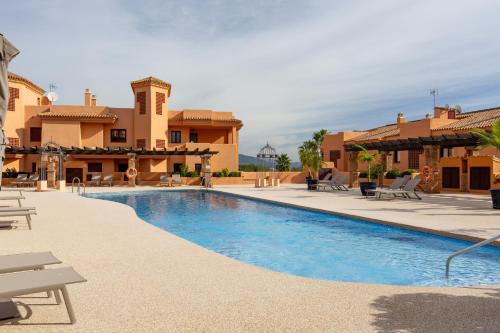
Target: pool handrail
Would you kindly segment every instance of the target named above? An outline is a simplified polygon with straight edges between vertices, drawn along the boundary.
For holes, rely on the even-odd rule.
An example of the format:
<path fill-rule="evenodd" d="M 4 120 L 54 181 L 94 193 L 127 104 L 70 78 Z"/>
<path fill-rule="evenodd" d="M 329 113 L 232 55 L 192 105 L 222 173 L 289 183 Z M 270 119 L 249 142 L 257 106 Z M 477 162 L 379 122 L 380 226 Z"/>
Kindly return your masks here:
<path fill-rule="evenodd" d="M 446 263 L 446 265 L 445 276 L 447 280 L 449 277 L 449 272 L 451 261 L 455 257 L 460 255 L 471 251 L 482 246 L 487 245 L 499 239 L 500 239 L 500 235 L 497 235 L 493 237 L 480 242 L 468 247 L 461 250 L 455 252 L 448 257 Z"/>

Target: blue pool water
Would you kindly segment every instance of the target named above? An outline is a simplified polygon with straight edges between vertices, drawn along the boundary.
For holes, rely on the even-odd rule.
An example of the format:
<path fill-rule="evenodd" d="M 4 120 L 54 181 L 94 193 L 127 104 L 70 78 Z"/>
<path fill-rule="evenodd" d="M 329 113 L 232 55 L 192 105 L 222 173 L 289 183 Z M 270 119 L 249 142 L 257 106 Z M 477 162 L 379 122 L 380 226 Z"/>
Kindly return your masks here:
<path fill-rule="evenodd" d="M 461 286 L 500 283 L 500 248 L 486 247 L 456 258 L 452 263 L 450 281 L 444 280 L 444 265 L 448 255 L 471 244 L 467 242 L 444 237 L 361 221 L 356 219 L 321 213 L 242 198 L 230 195 L 203 191 L 152 191 L 102 194 L 87 194 L 88 197 L 104 199 L 126 204 L 134 208 L 139 217 L 156 226 L 218 253 L 252 264 L 273 270 L 307 277 L 332 280 L 403 285 Z"/>

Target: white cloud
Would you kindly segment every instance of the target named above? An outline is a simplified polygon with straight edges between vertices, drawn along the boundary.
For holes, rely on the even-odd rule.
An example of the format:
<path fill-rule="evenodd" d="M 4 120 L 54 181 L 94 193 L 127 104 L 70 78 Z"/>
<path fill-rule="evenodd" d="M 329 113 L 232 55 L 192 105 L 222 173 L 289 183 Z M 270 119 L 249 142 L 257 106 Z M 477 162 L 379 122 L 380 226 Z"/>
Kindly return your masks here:
<path fill-rule="evenodd" d="M 405 112 L 409 118 L 422 116 L 431 110 L 430 87 L 440 88 L 439 103 L 461 104 L 465 109 L 498 105 L 500 74 L 500 44 L 496 42 L 500 24 L 496 16 L 500 9 L 500 3 L 493 1 L 428 1 L 408 2 L 385 0 L 375 1 L 210 1 L 78 2 L 54 1 L 47 4 L 35 1 L 2 5 L 4 32 L 23 52 L 12 64 L 12 69 L 46 87 L 51 80 L 58 84 L 62 103 L 81 103 L 83 87 L 91 87 L 102 103 L 115 106 L 131 106 L 132 100 L 129 81 L 153 74 L 172 83 L 171 108 L 209 108 L 232 111 L 246 123 L 240 135 L 242 153 L 253 155 L 267 141 L 296 158 L 295 148 L 316 129 L 326 128 L 332 131 L 351 128 L 362 129 L 394 121 L 396 112 Z"/>

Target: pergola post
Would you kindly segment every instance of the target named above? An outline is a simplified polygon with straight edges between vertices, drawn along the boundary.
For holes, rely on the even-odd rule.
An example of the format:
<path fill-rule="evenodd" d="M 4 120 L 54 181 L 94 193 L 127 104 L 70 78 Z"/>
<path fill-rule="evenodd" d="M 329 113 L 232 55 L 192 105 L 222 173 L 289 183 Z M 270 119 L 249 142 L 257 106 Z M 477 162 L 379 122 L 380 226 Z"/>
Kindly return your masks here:
<path fill-rule="evenodd" d="M 136 154 L 134 153 L 129 153 L 127 154 L 128 158 L 128 169 L 136 169 L 137 171 L 136 164 Z M 128 178 L 128 186 L 131 187 L 135 187 L 136 185 L 136 177 L 137 175 L 133 176 L 127 176 Z"/>
<path fill-rule="evenodd" d="M 358 158 L 359 152 L 357 151 L 352 151 L 350 152 L 349 153 L 349 162 L 348 166 L 349 176 L 349 186 L 350 188 L 359 187 L 359 177 L 358 162 Z"/>
<path fill-rule="evenodd" d="M 209 154 L 204 154 L 206 155 L 201 155 L 201 160 L 202 164 L 201 171 L 201 175 L 200 175 L 203 180 L 203 182 L 201 185 L 207 188 L 211 188 L 212 187 L 211 174 L 211 163 L 210 165 L 211 159 L 211 155 Z"/>
<path fill-rule="evenodd" d="M 465 146 L 465 156 L 462 157 L 462 168 L 464 168 L 468 169 L 468 158 L 474 156 L 479 156 L 481 148 L 477 146 Z M 460 179 L 461 189 L 459 189 L 463 192 L 468 192 L 470 187 L 470 182 L 468 170 L 462 170 Z"/>
<path fill-rule="evenodd" d="M 432 176 L 429 181 L 425 182 L 424 189 L 425 193 L 440 193 L 440 182 L 439 163 L 439 159 L 440 145 L 423 145 L 424 161 L 424 165 L 432 167 Z"/>
<path fill-rule="evenodd" d="M 392 169 L 393 167 L 392 162 L 393 164 L 393 155 L 392 151 L 386 151 L 382 152 L 382 158 L 381 160 L 384 172 L 380 173 L 378 177 L 379 185 L 381 187 L 384 185 L 383 182 L 385 178 L 385 174 L 387 171 Z"/>

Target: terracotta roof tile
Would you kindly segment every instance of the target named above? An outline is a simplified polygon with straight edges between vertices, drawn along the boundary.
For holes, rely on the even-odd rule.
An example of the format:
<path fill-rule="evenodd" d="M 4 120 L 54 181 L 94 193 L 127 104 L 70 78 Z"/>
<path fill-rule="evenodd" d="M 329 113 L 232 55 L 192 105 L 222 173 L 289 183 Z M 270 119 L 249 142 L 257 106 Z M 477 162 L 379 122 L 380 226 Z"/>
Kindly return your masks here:
<path fill-rule="evenodd" d="M 98 107 L 76 106 L 53 105 L 49 107 L 45 110 L 37 114 L 39 118 L 46 119 L 101 119 L 105 120 L 106 119 L 114 121 L 119 117 L 117 115 L 109 111 L 108 107 Z"/>
<path fill-rule="evenodd" d="M 12 72 L 8 72 L 8 81 L 22 83 L 24 84 L 36 92 L 40 94 L 44 94 L 45 90 L 22 76 Z"/>
<path fill-rule="evenodd" d="M 372 129 L 366 131 L 368 132 L 366 133 L 356 137 L 349 141 L 359 142 L 373 140 L 379 140 L 388 137 L 396 136 L 399 135 L 400 131 L 396 124 L 389 124 L 391 125 L 387 125 Z"/>
<path fill-rule="evenodd" d="M 468 130 L 476 128 L 487 128 L 492 126 L 496 121 L 500 120 L 500 107 L 495 108 L 463 113 L 457 115 L 457 121 L 437 128 L 433 129 L 433 131 L 446 130 Z"/>

